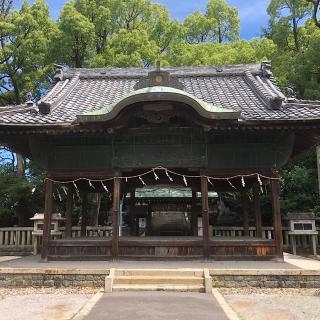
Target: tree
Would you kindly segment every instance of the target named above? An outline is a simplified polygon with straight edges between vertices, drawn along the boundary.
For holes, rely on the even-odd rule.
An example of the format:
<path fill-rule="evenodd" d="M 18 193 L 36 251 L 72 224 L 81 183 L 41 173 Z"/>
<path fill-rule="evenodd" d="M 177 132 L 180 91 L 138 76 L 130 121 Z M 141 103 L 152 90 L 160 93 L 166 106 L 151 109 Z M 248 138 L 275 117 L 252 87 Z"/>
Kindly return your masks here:
<path fill-rule="evenodd" d="M 56 43 L 57 47 L 56 50 L 58 59 L 63 63 L 67 63 L 78 68 L 82 67 L 87 57 L 89 57 L 92 44 L 93 44 L 95 35 L 94 31 L 95 29 L 93 23 L 90 22 L 89 19 L 76 10 L 73 3 L 69 2 L 63 8 L 58 23 L 60 32 L 57 36 Z"/>
<path fill-rule="evenodd" d="M 135 67 L 148 66 L 154 62 L 160 54 L 159 49 L 155 42 L 156 41 L 150 41 L 147 31 L 121 29 L 119 32 L 114 34 L 106 43 L 106 50 L 107 54 L 95 56 L 92 62 L 92 66 L 98 67 L 105 66 L 128 67 Z"/>
<path fill-rule="evenodd" d="M 276 35 L 276 37 L 284 33 L 285 33 L 286 37 L 286 43 L 290 49 L 290 40 L 289 35 L 292 34 L 293 36 L 294 47 L 298 52 L 300 49 L 300 41 L 299 26 L 302 21 L 311 14 L 311 6 L 303 0 L 271 0 L 269 5 L 267 11 L 270 16 L 270 22 L 272 33 Z M 274 39 L 273 34 L 272 37 Z"/>
<path fill-rule="evenodd" d="M 191 44 L 194 43 L 198 44 L 201 43 L 212 41 L 215 39 L 215 29 L 217 26 L 216 20 L 210 20 L 207 16 L 202 14 L 199 10 L 190 15 L 184 20 L 185 36 L 186 41 Z"/>
<path fill-rule="evenodd" d="M 306 0 L 309 2 L 313 5 L 312 17 L 315 24 L 319 29 L 320 27 L 320 21 L 317 16 L 317 15 L 320 11 L 320 0 Z"/>
<path fill-rule="evenodd" d="M 43 85 L 47 82 L 49 73 L 51 66 L 47 63 L 48 51 L 50 45 L 51 37 L 54 31 L 54 25 L 50 18 L 48 7 L 42 0 L 37 0 L 31 7 L 26 0 L 19 11 L 11 11 L 12 1 L 2 1 L 1 5 L 0 38 L 0 99 L 7 104 L 18 104 L 22 103 L 27 92 L 33 92 L 36 96 L 40 96 Z"/>
<path fill-rule="evenodd" d="M 228 6 L 225 0 L 210 0 L 207 5 L 207 9 L 206 14 L 207 18 L 214 23 L 214 33 L 216 38 L 219 43 L 226 41 L 231 41 L 235 40 L 239 38 L 239 30 L 240 20 L 238 16 L 238 9 Z"/>

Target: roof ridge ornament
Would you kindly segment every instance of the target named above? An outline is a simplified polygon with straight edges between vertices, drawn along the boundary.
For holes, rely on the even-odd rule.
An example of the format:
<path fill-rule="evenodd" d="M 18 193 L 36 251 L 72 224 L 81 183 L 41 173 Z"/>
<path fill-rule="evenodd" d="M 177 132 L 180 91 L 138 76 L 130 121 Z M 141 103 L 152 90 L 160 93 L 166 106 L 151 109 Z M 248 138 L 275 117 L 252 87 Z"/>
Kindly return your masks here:
<path fill-rule="evenodd" d="M 262 77 L 266 78 L 270 78 L 272 76 L 272 72 L 271 70 L 272 66 L 271 61 L 263 61 L 261 64 L 260 70 L 261 68 Z"/>
<path fill-rule="evenodd" d="M 149 72 L 147 77 L 146 78 L 142 78 L 135 84 L 134 89 L 135 90 L 141 89 L 149 87 L 161 86 L 164 87 L 170 87 L 182 90 L 186 89 L 183 83 L 179 81 L 178 77 L 172 77 L 169 71 L 167 71 L 161 70 L 161 63 L 159 59 L 156 63 L 156 69 L 152 71 Z"/>

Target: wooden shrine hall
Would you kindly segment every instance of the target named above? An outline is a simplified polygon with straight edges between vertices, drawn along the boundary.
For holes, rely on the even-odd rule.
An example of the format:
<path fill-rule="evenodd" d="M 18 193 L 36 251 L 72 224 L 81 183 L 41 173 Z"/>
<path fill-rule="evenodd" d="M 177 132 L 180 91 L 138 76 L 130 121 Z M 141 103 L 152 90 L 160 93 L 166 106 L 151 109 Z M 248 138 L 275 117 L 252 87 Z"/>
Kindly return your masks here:
<path fill-rule="evenodd" d="M 287 98 L 279 89 L 272 75 L 270 62 L 257 65 L 245 65 L 171 68 L 161 69 L 159 65 L 153 70 L 135 68 L 69 69 L 58 66 L 52 86 L 48 93 L 38 102 L 28 101 L 23 105 L 0 108 L 0 131 L 1 143 L 33 160 L 46 171 L 42 259 L 156 259 L 200 258 L 227 259 L 263 259 L 282 258 L 282 239 L 280 205 L 280 183 L 277 170 L 296 155 L 305 152 L 319 141 L 320 102 L 299 100 L 292 96 Z M 242 194 L 242 221 L 243 233 L 239 236 L 216 236 L 212 231 L 215 225 L 209 193 L 224 192 Z M 88 197 L 89 193 L 108 193 L 112 202 L 111 221 L 112 232 L 110 237 L 86 237 Z M 53 239 L 50 235 L 51 216 L 54 211 L 53 193 L 55 185 L 64 185 L 67 189 L 65 238 Z M 136 189 L 161 187 L 185 188 L 189 192 L 181 206 L 171 207 L 169 197 L 162 198 L 161 206 L 154 200 L 138 200 Z M 271 189 L 273 238 L 263 237 L 259 193 L 266 186 Z M 71 238 L 73 204 L 75 193 L 82 198 L 81 238 Z M 250 233 L 248 195 L 252 190 L 254 201 L 254 234 Z M 122 221 L 125 206 L 128 223 L 128 232 L 122 232 Z M 148 224 L 146 233 L 138 232 L 140 221 Z M 153 203 L 145 208 L 138 203 Z"/>

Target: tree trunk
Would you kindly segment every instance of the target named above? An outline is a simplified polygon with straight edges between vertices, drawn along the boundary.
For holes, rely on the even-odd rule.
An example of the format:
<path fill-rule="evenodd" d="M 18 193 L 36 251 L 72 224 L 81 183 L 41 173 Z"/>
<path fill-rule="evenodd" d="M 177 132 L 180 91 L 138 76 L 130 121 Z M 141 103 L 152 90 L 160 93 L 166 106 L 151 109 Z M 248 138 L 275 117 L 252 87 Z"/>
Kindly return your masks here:
<path fill-rule="evenodd" d="M 25 161 L 23 157 L 20 153 L 16 153 L 17 165 L 17 174 L 19 177 L 23 177 L 24 176 L 25 168 Z"/>

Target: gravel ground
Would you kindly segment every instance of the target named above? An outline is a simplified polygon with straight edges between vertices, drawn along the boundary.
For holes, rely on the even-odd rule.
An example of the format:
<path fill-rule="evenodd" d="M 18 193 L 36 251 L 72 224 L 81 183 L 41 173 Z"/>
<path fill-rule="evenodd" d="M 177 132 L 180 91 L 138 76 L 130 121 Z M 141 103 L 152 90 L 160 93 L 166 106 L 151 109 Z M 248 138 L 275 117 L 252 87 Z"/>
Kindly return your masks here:
<path fill-rule="evenodd" d="M 64 320 L 71 319 L 73 315 L 79 311 L 85 304 L 98 290 L 90 288 L 83 288 L 79 289 L 73 288 L 60 289 L 50 288 L 18 288 L 12 289 L 0 288 L 0 309 L 1 319 L 20 320 L 24 320 L 28 319 L 33 320 Z"/>
<path fill-rule="evenodd" d="M 242 320 L 268 320 L 272 319 L 291 320 L 319 320 L 320 308 L 320 289 L 258 289 L 254 288 L 238 289 L 227 289 L 220 289 L 220 290 L 227 302 L 239 316 Z"/>

